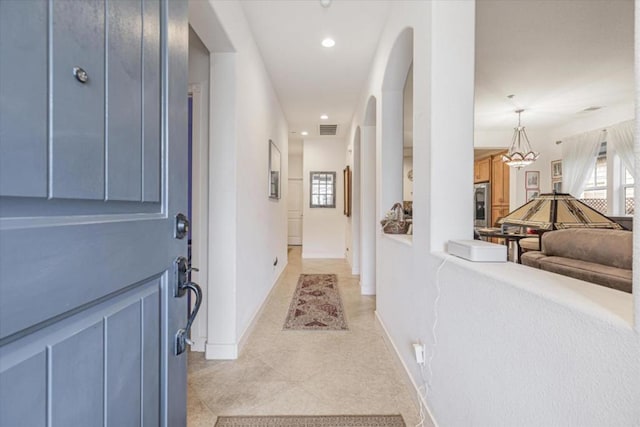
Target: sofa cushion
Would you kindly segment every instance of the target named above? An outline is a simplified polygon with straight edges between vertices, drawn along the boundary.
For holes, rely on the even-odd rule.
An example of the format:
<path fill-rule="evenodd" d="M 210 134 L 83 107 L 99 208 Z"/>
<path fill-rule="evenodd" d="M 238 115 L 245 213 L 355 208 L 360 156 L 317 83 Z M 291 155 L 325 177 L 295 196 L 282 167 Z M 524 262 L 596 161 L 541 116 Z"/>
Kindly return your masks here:
<path fill-rule="evenodd" d="M 539 245 L 540 245 L 538 236 L 534 236 L 536 237 L 530 237 L 524 238 L 519 240 L 519 244 L 522 250 L 525 251 L 537 251 L 540 249 Z"/>
<path fill-rule="evenodd" d="M 629 293 L 632 293 L 632 271 L 595 263 L 569 258 L 552 256 L 546 257 L 542 257 L 535 259 L 539 264 L 541 269 L 552 272 L 572 277 Z"/>
<path fill-rule="evenodd" d="M 540 269 L 541 268 L 540 263 L 540 259 L 546 258 L 546 255 L 541 252 L 537 251 L 529 251 L 521 254 L 521 263 L 524 265 Z"/>
<path fill-rule="evenodd" d="M 548 256 L 562 257 L 629 270 L 632 270 L 632 242 L 633 232 L 622 230 L 596 229 L 565 229 L 544 233 L 542 237 L 542 251 Z"/>

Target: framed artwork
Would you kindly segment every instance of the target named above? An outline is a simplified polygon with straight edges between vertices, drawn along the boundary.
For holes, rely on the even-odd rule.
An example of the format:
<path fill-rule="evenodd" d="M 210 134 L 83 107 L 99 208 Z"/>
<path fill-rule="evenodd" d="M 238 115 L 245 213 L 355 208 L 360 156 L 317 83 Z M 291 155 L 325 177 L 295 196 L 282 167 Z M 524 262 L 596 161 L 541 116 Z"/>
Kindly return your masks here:
<path fill-rule="evenodd" d="M 551 181 L 553 182 L 557 181 L 561 181 L 562 177 L 562 160 L 556 160 L 551 162 Z"/>
<path fill-rule="evenodd" d="M 280 199 L 281 187 L 280 177 L 281 169 L 281 157 L 280 152 L 278 148 L 272 140 L 269 140 L 269 199 Z"/>
<path fill-rule="evenodd" d="M 562 193 L 562 180 L 557 180 L 552 182 L 552 188 L 553 192 L 558 193 Z"/>
<path fill-rule="evenodd" d="M 344 207 L 343 214 L 348 217 L 352 216 L 351 215 L 351 201 L 352 197 L 351 194 L 352 178 L 352 174 L 349 166 L 347 165 L 343 172 L 343 179 L 344 191 L 343 195 L 344 199 Z"/>
<path fill-rule="evenodd" d="M 535 198 L 536 197 L 538 197 L 540 193 L 539 189 L 527 189 L 526 192 L 526 201 L 528 202 Z"/>
<path fill-rule="evenodd" d="M 540 172 L 538 171 L 527 171 L 525 174 L 525 188 L 526 190 L 535 189 L 539 189 L 539 182 Z"/>

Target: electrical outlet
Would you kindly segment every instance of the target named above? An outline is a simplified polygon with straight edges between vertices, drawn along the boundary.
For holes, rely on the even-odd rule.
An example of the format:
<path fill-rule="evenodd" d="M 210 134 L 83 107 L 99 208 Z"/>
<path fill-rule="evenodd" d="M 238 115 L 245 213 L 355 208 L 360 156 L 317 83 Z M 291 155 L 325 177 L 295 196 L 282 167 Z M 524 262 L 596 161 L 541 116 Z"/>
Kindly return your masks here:
<path fill-rule="evenodd" d="M 419 343 L 414 343 L 413 345 L 417 364 L 420 365 L 424 365 L 425 361 L 425 349 L 423 344 Z"/>

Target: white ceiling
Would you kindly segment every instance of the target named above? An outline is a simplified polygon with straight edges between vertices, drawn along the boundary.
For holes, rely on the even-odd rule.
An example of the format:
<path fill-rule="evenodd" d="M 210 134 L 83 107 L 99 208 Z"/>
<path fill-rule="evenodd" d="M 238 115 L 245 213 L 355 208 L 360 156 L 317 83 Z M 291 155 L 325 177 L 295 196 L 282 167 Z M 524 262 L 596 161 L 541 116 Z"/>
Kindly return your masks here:
<path fill-rule="evenodd" d="M 323 8 L 318 0 L 283 0 L 253 1 L 245 0 L 241 3 L 274 85 L 288 122 L 291 137 L 297 137 L 301 131 L 308 130 L 310 137 L 317 136 L 319 123 L 338 124 L 338 135 L 345 135 L 354 113 L 354 109 L 365 83 L 389 7 L 389 1 L 334 0 L 329 8 Z M 337 42 L 333 48 L 323 48 L 320 41 L 330 36 Z M 330 118 L 325 121 L 319 119 L 321 114 L 327 114 Z"/>
<path fill-rule="evenodd" d="M 551 1 L 511 0 L 478 0 L 476 11 L 476 75 L 475 124 L 476 130 L 494 130 L 514 127 L 517 121 L 516 108 L 525 108 L 521 121 L 530 129 L 556 127 L 593 113 L 583 112 L 586 107 L 599 106 L 609 109 L 634 105 L 633 48 L 633 23 L 634 9 L 632 0 L 559 0 Z M 512 100 L 506 97 L 511 94 L 516 94 Z"/>
<path fill-rule="evenodd" d="M 526 108 L 521 119 L 528 129 L 558 126 L 591 113 L 581 111 L 594 105 L 612 109 L 622 106 L 634 108 L 633 57 L 633 0 L 478 0 L 476 26 L 476 96 L 475 127 L 482 131 L 511 129 L 516 122 L 515 108 Z M 351 121 L 356 103 L 366 80 L 389 7 L 390 1 L 336 0 L 325 10 L 317 0 L 283 0 L 253 1 L 245 0 L 241 3 L 275 87 L 294 139 L 305 129 L 314 137 L 320 123 L 339 123 L 339 135 L 344 135 Z M 319 42 L 329 35 L 337 41 L 334 49 L 323 48 Z M 325 112 L 330 120 L 323 122 L 318 117 Z"/>

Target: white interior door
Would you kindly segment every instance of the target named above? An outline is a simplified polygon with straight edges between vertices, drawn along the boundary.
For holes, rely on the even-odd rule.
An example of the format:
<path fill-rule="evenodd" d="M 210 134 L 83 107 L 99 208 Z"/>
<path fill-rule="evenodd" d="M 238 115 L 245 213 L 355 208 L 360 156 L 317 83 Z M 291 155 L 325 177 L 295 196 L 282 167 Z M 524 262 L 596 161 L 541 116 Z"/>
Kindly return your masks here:
<path fill-rule="evenodd" d="M 301 178 L 290 178 L 289 183 L 288 210 L 288 245 L 302 245 L 302 229 L 303 207 L 303 182 Z"/>
<path fill-rule="evenodd" d="M 187 298 L 174 296 L 176 257 L 187 255 L 187 240 L 176 235 L 176 214 L 187 210 L 187 2 L 183 0 L 56 0 L 0 1 L 0 426 L 186 426 L 186 353 L 176 354 L 176 333 L 186 325 Z"/>

